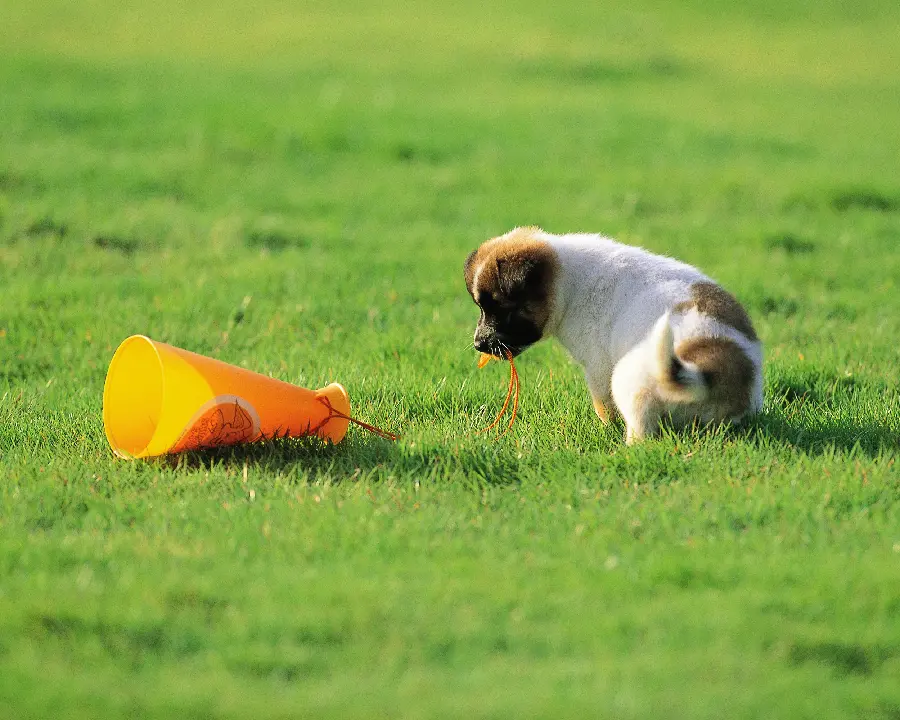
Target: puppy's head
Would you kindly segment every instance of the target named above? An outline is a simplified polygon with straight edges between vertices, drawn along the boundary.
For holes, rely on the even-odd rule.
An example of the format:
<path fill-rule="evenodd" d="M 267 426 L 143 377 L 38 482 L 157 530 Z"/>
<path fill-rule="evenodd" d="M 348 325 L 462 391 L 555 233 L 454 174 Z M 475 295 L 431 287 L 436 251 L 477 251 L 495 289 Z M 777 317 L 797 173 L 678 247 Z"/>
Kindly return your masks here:
<path fill-rule="evenodd" d="M 468 256 L 465 265 L 465 277 L 468 291 L 482 312 L 473 337 L 476 350 L 505 358 L 507 350 L 515 356 L 542 338 L 551 315 L 555 281 L 558 265 L 555 252 L 542 237 L 543 233 L 537 228 L 519 228 L 486 242 Z"/>

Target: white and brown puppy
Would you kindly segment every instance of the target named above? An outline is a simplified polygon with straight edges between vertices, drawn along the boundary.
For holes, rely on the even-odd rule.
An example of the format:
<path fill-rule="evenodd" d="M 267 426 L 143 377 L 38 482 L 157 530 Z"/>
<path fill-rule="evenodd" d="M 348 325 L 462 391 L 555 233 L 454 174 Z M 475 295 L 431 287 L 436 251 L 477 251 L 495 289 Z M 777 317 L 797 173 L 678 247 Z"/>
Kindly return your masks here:
<path fill-rule="evenodd" d="M 553 235 L 533 227 L 519 228 L 484 243 L 465 262 L 466 287 L 482 311 L 474 335 L 475 349 L 504 358 L 506 351 L 516 355 L 544 337 L 555 336 L 584 369 L 597 415 L 606 423 L 613 408 L 620 412 L 626 424 L 626 442 L 632 443 L 658 431 L 662 418 L 670 418 L 676 428 L 699 422 L 738 421 L 762 408 L 762 347 L 746 312 L 736 299 L 695 267 L 596 235 L 586 234 Z"/>

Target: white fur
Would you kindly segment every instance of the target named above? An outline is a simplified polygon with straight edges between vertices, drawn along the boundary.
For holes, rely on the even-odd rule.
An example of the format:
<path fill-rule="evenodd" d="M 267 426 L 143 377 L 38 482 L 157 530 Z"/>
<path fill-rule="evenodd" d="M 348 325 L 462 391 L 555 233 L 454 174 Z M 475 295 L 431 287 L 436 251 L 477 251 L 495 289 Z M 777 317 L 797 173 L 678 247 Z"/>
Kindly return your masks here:
<path fill-rule="evenodd" d="M 736 329 L 695 311 L 673 312 L 673 307 L 691 299 L 691 285 L 714 281 L 690 265 L 597 235 L 577 234 L 557 236 L 536 230 L 531 238 L 548 243 L 557 254 L 560 267 L 549 320 L 544 335 L 554 335 L 584 368 L 591 395 L 608 409 L 614 404 L 626 421 L 628 443 L 655 432 L 662 415 L 671 415 L 675 423 L 712 419 L 712 410 L 704 405 L 705 387 L 699 372 L 691 379 L 691 365 L 686 363 L 688 386 L 677 398 L 657 381 L 678 342 L 697 337 L 720 337 L 732 339 L 748 355 L 756 371 L 750 413 L 762 408 L 762 346 Z"/>

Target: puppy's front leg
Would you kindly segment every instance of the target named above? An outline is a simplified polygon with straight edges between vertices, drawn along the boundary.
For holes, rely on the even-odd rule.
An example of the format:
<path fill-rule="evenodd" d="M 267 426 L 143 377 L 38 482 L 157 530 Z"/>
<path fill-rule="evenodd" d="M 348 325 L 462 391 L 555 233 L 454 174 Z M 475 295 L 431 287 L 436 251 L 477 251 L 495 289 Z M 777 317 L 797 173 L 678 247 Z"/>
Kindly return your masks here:
<path fill-rule="evenodd" d="M 611 421 L 610 412 L 608 408 L 608 404 L 606 404 L 601 400 L 596 397 L 592 397 L 593 406 L 598 417 L 604 424 L 607 424 Z"/>
<path fill-rule="evenodd" d="M 604 424 L 608 424 L 614 416 L 615 412 L 610 385 L 609 381 L 603 382 L 588 377 L 587 380 L 589 389 L 592 399 L 593 406 L 598 417 Z"/>

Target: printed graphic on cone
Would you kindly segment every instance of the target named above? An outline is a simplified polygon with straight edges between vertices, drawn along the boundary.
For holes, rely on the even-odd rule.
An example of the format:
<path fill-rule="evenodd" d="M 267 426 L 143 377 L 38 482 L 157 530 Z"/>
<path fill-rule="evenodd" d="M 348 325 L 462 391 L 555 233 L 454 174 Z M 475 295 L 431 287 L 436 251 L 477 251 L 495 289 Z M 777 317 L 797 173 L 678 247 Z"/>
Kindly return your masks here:
<path fill-rule="evenodd" d="M 315 436 L 336 443 L 343 439 L 349 423 L 350 403 L 346 390 L 335 382 L 316 392 L 141 336 L 136 334 L 122 342 L 111 361 L 104 388 L 103 417 L 107 438 L 115 454 L 127 458 L 139 458 L 254 441 L 262 438 Z"/>
<path fill-rule="evenodd" d="M 259 418 L 254 408 L 237 396 L 224 395 L 214 398 L 200 408 L 170 452 L 175 453 L 193 449 L 208 448 L 254 441 L 261 436 Z"/>

